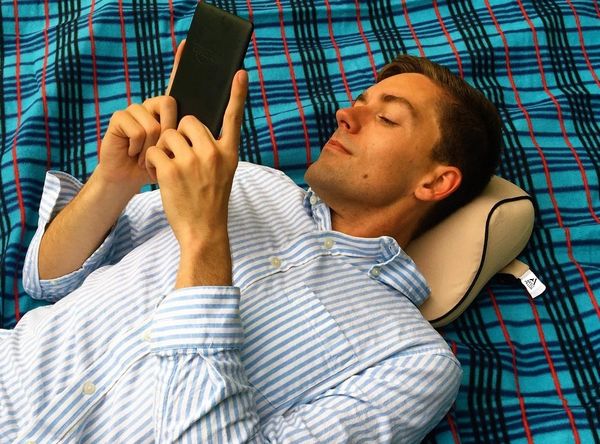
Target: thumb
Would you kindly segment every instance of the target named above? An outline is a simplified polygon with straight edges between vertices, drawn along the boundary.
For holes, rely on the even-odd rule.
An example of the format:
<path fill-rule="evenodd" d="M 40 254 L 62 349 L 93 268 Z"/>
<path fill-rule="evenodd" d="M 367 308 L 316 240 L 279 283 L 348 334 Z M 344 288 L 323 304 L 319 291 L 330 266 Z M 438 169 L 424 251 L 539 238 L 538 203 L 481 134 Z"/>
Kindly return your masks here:
<path fill-rule="evenodd" d="M 174 62 L 171 72 L 170 76 L 169 81 L 165 95 L 169 95 L 172 85 L 173 80 L 179 64 L 179 62 L 183 53 L 186 41 L 186 39 L 185 39 L 180 42 L 175 55 Z"/>
<path fill-rule="evenodd" d="M 244 70 L 239 70 L 233 78 L 229 102 L 225 112 L 223 121 L 222 138 L 223 142 L 227 145 L 233 145 L 237 151 L 239 142 L 244 109 L 244 105 L 248 88 L 248 73 Z"/>

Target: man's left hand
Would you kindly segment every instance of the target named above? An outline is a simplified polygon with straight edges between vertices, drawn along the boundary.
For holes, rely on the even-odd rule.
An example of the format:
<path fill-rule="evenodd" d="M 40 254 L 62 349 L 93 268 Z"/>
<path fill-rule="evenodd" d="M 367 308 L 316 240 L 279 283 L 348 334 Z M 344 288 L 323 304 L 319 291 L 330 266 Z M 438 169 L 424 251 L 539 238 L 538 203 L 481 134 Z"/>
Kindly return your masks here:
<path fill-rule="evenodd" d="M 163 133 L 155 146 L 148 148 L 146 155 L 146 168 L 153 181 L 158 182 L 166 216 L 180 245 L 181 251 L 180 267 L 177 279 L 176 287 L 200 285 L 231 285 L 231 260 L 227 230 L 228 204 L 234 175 L 238 162 L 238 151 L 245 98 L 247 93 L 248 78 L 246 71 L 238 71 L 233 80 L 229 103 L 225 112 L 221 137 L 215 140 L 209 130 L 193 116 L 187 116 L 181 119 L 177 130 L 168 130 Z"/>

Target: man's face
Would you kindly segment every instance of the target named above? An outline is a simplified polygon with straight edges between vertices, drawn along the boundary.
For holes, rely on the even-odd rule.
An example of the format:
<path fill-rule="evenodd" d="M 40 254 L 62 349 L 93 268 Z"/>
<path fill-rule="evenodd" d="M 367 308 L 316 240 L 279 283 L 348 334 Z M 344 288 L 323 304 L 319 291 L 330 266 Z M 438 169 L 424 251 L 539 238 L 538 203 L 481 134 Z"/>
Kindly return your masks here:
<path fill-rule="evenodd" d="M 437 85 L 421 74 L 407 73 L 389 77 L 369 88 L 359 96 L 351 107 L 338 110 L 336 114 L 338 128 L 323 148 L 318 160 L 307 169 L 305 179 L 318 195 L 331 205 L 335 201 L 367 208 L 372 208 L 388 206 L 400 199 L 411 194 L 421 178 L 435 165 L 431 157 L 431 150 L 440 137 L 436 107 L 442 93 Z"/>

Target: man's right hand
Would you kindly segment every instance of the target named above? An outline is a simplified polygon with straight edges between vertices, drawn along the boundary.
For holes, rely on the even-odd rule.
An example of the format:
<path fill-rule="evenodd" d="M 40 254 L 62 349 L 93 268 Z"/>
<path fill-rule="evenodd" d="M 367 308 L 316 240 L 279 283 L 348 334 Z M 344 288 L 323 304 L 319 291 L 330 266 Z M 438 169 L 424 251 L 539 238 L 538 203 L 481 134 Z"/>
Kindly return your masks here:
<path fill-rule="evenodd" d="M 177 112 L 176 101 L 169 94 L 173 79 L 185 46 L 185 39 L 179 45 L 176 52 L 168 86 L 165 95 L 148 99 L 142 104 L 133 104 L 124 110 L 114 112 L 100 147 L 99 163 L 94 173 L 104 183 L 108 185 L 117 185 L 130 194 L 134 194 L 144 185 L 150 183 L 151 179 L 146 170 L 145 161 L 145 156 L 147 148 L 156 144 L 161 134 L 167 129 L 176 128 L 177 124 Z"/>
<path fill-rule="evenodd" d="M 94 173 L 99 179 L 108 184 L 121 186 L 126 191 L 135 193 L 144 185 L 152 181 L 145 167 L 145 154 L 148 147 L 155 145 L 163 131 L 177 127 L 177 106 L 174 98 L 170 96 L 161 96 L 148 99 L 142 104 L 133 104 L 124 110 L 118 111 L 113 114 L 101 145 L 99 163 Z"/>
<path fill-rule="evenodd" d="M 50 279 L 62 276 L 78 269 L 100 245 L 112 228 L 128 202 L 140 188 L 151 181 L 146 169 L 145 156 L 147 148 L 156 144 L 160 136 L 165 130 L 176 127 L 177 110 L 175 100 L 168 95 L 148 99 L 142 104 L 131 105 L 124 110 L 116 112 L 111 119 L 101 145 L 98 165 L 87 182 L 71 202 L 51 221 L 42 238 L 39 251 L 38 264 L 39 278 Z M 184 47 L 183 41 L 177 50 L 167 94 Z"/>

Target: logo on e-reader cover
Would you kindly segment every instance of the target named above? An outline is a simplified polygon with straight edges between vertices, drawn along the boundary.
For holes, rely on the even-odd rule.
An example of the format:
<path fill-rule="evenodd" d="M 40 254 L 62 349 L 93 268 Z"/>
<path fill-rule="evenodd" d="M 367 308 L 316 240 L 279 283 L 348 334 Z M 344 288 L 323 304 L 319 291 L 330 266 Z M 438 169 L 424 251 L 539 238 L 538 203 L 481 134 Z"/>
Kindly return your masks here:
<path fill-rule="evenodd" d="M 193 48 L 194 59 L 195 58 L 197 62 L 207 65 L 217 65 L 218 56 L 215 52 L 208 48 L 202 46 L 196 43 Z"/>

